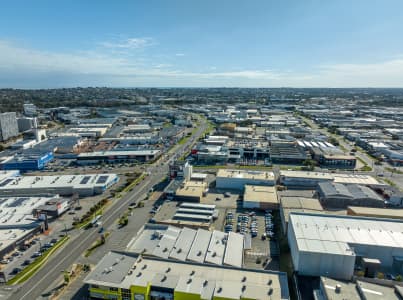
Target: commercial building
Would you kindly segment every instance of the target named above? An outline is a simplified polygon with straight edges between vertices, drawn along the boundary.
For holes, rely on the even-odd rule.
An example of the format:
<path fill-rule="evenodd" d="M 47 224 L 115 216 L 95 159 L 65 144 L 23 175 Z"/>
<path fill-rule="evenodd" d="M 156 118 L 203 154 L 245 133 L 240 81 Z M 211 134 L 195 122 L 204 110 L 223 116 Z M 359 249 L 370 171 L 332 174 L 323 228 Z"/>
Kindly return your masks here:
<path fill-rule="evenodd" d="M 245 185 L 243 200 L 243 208 L 248 209 L 256 209 L 265 210 L 269 209 L 274 210 L 279 209 L 279 202 L 276 189 L 274 186 L 263 186 L 249 185 Z"/>
<path fill-rule="evenodd" d="M 384 202 L 383 198 L 378 195 L 371 189 L 365 186 L 356 184 L 344 184 L 332 182 L 322 182 L 318 183 L 317 190 L 320 200 L 323 206 L 329 208 L 345 208 L 352 205 L 356 206 L 379 207 L 384 207 Z"/>
<path fill-rule="evenodd" d="M 21 172 L 28 171 L 36 170 L 40 170 L 44 169 L 46 165 L 54 159 L 53 152 L 43 152 L 31 151 L 27 151 L 20 155 L 18 154 L 5 160 L 0 163 L 0 169 L 5 170 L 20 170 Z"/>
<path fill-rule="evenodd" d="M 15 112 L 7 112 L 3 113 L 0 113 L 0 141 L 6 141 L 11 138 L 16 136 L 19 134 L 17 121 L 16 114 Z"/>
<path fill-rule="evenodd" d="M 205 182 L 195 181 L 186 181 L 176 190 L 175 195 L 175 200 L 179 201 L 190 202 L 201 202 L 201 200 L 207 192 L 208 188 L 206 183 Z"/>
<path fill-rule="evenodd" d="M 280 142 L 273 142 L 270 147 L 270 158 L 273 163 L 299 164 L 302 164 L 308 157 L 306 152 L 294 143 Z"/>
<path fill-rule="evenodd" d="M 23 117 L 21 118 L 17 118 L 17 120 L 18 128 L 19 132 L 24 132 L 29 130 L 34 129 L 38 127 L 38 123 L 37 118 Z"/>
<path fill-rule="evenodd" d="M 324 213 L 323 209 L 318 199 L 312 198 L 301 197 L 291 196 L 284 196 L 280 198 L 280 216 L 282 225 L 283 233 L 287 234 L 288 225 L 289 219 L 289 215 L 294 212 L 317 213 Z"/>
<path fill-rule="evenodd" d="M 366 276 L 371 276 L 377 268 L 393 269 L 397 273 L 403 273 L 403 263 L 401 257 L 403 257 L 403 222 L 388 219 L 366 218 L 360 217 L 299 213 L 291 213 L 289 217 L 288 238 L 294 269 L 299 275 L 318 276 L 327 276 L 338 279 L 350 280 L 354 273 L 354 269 L 358 266 L 362 268 Z"/>
<path fill-rule="evenodd" d="M 50 200 L 58 198 L 57 196 L 25 197 L 16 197 L 13 196 L 9 197 L 0 197 L 0 259 L 20 245 L 24 243 L 25 240 L 37 232 L 41 230 L 42 221 L 38 217 L 40 216 L 35 213 L 35 209 Z"/>
<path fill-rule="evenodd" d="M 84 280 L 89 286 L 89 293 L 91 299 L 202 299 L 215 299 L 219 300 L 228 299 L 289 299 L 289 294 L 286 273 L 270 271 L 263 271 L 220 266 L 214 266 L 202 264 L 177 261 L 120 252 L 109 252 L 97 265 L 91 273 Z"/>
<path fill-rule="evenodd" d="M 271 186 L 275 186 L 275 178 L 273 172 L 256 171 L 244 170 L 229 170 L 221 169 L 217 171 L 216 182 L 216 188 L 221 189 L 226 189 L 243 190 L 245 185 L 252 185 Z"/>
<path fill-rule="evenodd" d="M 89 164 L 112 163 L 135 162 L 146 162 L 155 158 L 159 156 L 161 152 L 160 150 L 136 150 L 134 151 L 114 151 L 92 152 L 80 153 L 77 157 L 77 163 L 84 165 Z"/>
<path fill-rule="evenodd" d="M 326 277 L 320 277 L 320 287 L 318 290 L 314 290 L 314 299 L 319 300 L 342 300 L 346 299 L 369 300 L 383 299 L 398 300 L 403 299 L 403 287 L 396 285 L 388 286 L 357 280 L 356 282 L 342 281 Z"/>
<path fill-rule="evenodd" d="M 70 175 L 48 176 L 13 176 L 11 175 L 6 179 L 2 181 L 0 175 L 0 196 L 27 195 L 43 195 L 48 194 L 66 196 L 76 194 L 83 197 L 86 196 L 92 196 L 97 194 L 101 194 L 108 188 L 117 182 L 119 178 L 116 174 L 89 174 L 87 175 Z"/>
<path fill-rule="evenodd" d="M 30 103 L 25 103 L 23 106 L 23 111 L 24 115 L 29 116 L 27 117 L 32 117 L 36 115 L 37 113 L 37 108 L 34 104 Z"/>
<path fill-rule="evenodd" d="M 193 229 L 185 227 L 181 228 L 173 226 L 154 224 L 146 224 L 132 241 L 128 245 L 126 251 L 134 253 L 145 254 L 159 257 L 167 259 L 173 259 L 183 261 L 192 261 L 202 263 L 217 265 L 226 265 L 238 267 L 243 267 L 244 236 L 235 232 L 226 233 L 214 230 L 213 232 L 203 229 Z"/>

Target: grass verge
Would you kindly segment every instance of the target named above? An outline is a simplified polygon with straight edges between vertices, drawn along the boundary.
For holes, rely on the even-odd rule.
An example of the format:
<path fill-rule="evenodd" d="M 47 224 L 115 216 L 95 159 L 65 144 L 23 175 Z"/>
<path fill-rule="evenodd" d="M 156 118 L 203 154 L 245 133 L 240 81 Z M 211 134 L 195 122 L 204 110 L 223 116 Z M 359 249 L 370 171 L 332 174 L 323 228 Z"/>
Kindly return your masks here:
<path fill-rule="evenodd" d="M 110 232 L 106 232 L 104 235 L 104 237 L 105 241 L 101 240 L 103 239 L 98 239 L 91 247 L 86 250 L 84 255 L 85 257 L 89 257 L 95 249 L 99 247 L 104 244 L 105 244 L 106 239 L 110 234 Z"/>
<path fill-rule="evenodd" d="M 65 236 L 57 242 L 53 247 L 47 250 L 39 257 L 33 262 L 24 269 L 18 274 L 6 283 L 8 284 L 6 285 L 12 285 L 24 282 L 30 278 L 47 260 L 50 256 L 66 242 L 71 237 L 67 236 Z"/>

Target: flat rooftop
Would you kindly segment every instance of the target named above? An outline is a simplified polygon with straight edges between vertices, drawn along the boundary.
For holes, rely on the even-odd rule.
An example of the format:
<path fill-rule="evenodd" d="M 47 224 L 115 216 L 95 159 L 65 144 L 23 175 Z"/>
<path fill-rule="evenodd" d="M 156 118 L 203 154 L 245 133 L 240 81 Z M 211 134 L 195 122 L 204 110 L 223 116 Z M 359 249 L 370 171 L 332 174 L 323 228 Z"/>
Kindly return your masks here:
<path fill-rule="evenodd" d="M 89 152 L 79 153 L 78 158 L 94 157 L 111 156 L 141 156 L 152 155 L 156 155 L 161 152 L 159 151 L 161 150 L 133 150 L 129 151 L 105 151 Z"/>
<path fill-rule="evenodd" d="M 289 216 L 289 226 L 292 225 L 297 243 L 299 251 L 316 252 L 322 252 L 346 255 L 350 255 L 355 254 L 349 245 L 360 245 L 384 247 L 403 249 L 403 223 L 389 219 L 366 218 L 362 217 L 326 215 L 324 214 L 292 213 Z"/>
<path fill-rule="evenodd" d="M 189 181 L 184 183 L 181 187 L 176 190 L 175 195 L 179 197 L 198 197 L 202 198 L 203 194 L 207 187 L 206 183 L 197 181 Z"/>
<path fill-rule="evenodd" d="M 246 179 L 267 180 L 273 180 L 275 179 L 274 174 L 273 172 L 257 171 L 243 170 L 233 170 L 219 169 L 217 173 L 217 177 L 235 178 L 242 179 Z"/>
<path fill-rule="evenodd" d="M 169 260 L 144 256 L 140 258 L 138 255 L 128 254 L 116 252 L 109 252 L 98 264 L 95 268 L 85 279 L 85 283 L 103 286 L 118 287 L 128 289 L 132 286 L 147 286 L 149 285 L 172 288 L 176 291 L 200 295 L 204 299 L 211 299 L 215 297 L 221 297 L 229 299 L 251 298 L 258 299 L 266 299 L 269 295 L 274 299 L 289 299 L 288 287 L 286 274 L 281 272 L 251 270 L 231 267 L 215 266 Z"/>
<path fill-rule="evenodd" d="M 244 197 L 244 201 L 248 201 L 265 203 L 278 204 L 279 202 L 277 196 L 277 192 L 275 187 L 273 186 L 261 186 L 249 185 L 245 185 Z"/>
<path fill-rule="evenodd" d="M 385 208 L 376 208 L 364 207 L 352 206 L 348 206 L 347 209 L 347 214 L 349 215 L 364 216 L 369 217 L 384 218 L 399 219 L 403 219 L 403 209 L 395 208 L 391 209 Z"/>
<path fill-rule="evenodd" d="M 242 267 L 243 259 L 244 239 L 243 235 L 233 232 L 229 235 L 220 231 L 210 231 L 202 229 L 181 228 L 169 225 L 151 224 L 146 224 L 127 246 L 126 251 L 133 253 L 141 253 L 155 256 L 163 258 L 171 258 L 183 261 L 193 261 L 201 263 L 208 263 L 218 265 L 224 264 L 233 266 Z"/>

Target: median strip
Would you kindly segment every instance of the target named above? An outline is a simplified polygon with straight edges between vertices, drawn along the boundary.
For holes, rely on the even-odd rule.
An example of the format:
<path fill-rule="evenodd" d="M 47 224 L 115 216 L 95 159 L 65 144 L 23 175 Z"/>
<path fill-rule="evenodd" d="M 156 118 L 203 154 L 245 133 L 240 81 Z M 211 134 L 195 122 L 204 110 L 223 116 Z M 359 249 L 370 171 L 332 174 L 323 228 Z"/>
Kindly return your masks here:
<path fill-rule="evenodd" d="M 66 242 L 71 237 L 67 236 L 65 236 L 57 242 L 53 247 L 47 250 L 39 257 L 18 274 L 6 283 L 8 284 L 6 285 L 12 285 L 24 282 L 30 278 L 43 264 L 45 264 L 49 257 Z"/>

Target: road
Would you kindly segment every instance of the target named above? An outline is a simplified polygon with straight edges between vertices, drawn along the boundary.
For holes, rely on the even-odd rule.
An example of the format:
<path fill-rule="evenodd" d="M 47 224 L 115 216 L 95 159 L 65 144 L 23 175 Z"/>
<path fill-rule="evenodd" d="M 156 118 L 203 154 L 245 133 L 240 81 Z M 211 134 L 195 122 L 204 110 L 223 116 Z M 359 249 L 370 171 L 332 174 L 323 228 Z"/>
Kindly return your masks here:
<path fill-rule="evenodd" d="M 14 288 L 12 295 L 8 298 L 12 300 L 31 299 L 35 299 L 41 295 L 53 281 L 58 278 L 63 271 L 67 269 L 80 258 L 83 252 L 91 246 L 99 236 L 97 227 L 85 230 L 74 230 L 70 233 L 71 237 L 70 241 L 61 249 L 56 252 L 49 260 L 36 274 L 23 284 Z M 146 177 L 143 182 L 134 188 L 122 198 L 114 203 L 104 212 L 103 219 L 103 226 L 107 228 L 113 225 L 116 221 L 126 210 L 131 202 L 137 202 L 141 200 L 141 196 L 156 184 L 160 182 L 167 174 L 166 172 L 161 173 L 160 170 L 166 168 L 173 159 L 174 154 L 179 157 L 184 151 L 188 151 L 191 146 L 203 133 L 207 127 L 207 123 L 201 119 L 201 124 L 195 133 L 184 144 L 175 146 L 168 152 L 169 156 L 164 156 L 148 168 L 149 176 Z"/>

